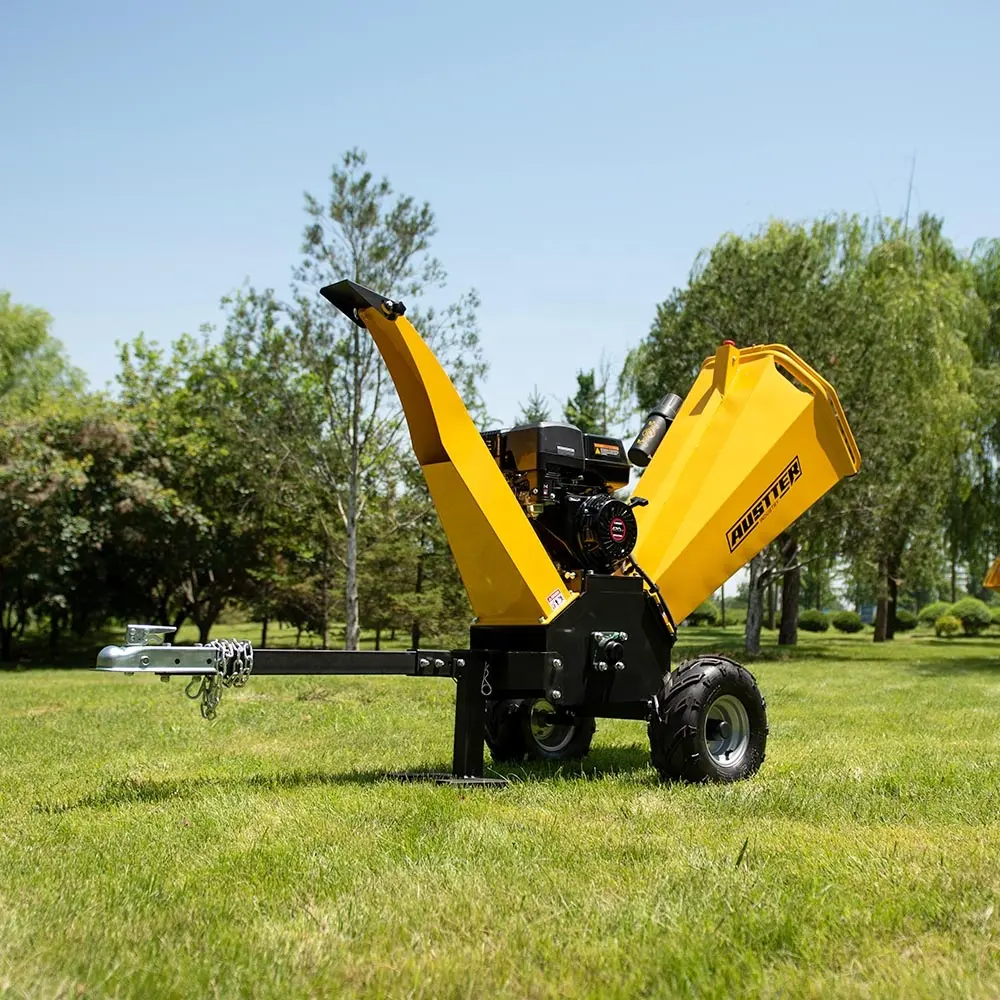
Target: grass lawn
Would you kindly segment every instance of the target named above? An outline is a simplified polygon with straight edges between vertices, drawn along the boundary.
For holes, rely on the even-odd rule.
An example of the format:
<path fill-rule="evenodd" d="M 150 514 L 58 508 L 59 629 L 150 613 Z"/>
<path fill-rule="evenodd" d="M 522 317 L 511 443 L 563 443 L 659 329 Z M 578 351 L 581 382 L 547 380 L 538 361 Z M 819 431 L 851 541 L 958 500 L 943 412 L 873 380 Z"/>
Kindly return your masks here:
<path fill-rule="evenodd" d="M 772 647 L 753 668 L 767 697 L 771 729 L 767 761 L 756 779 L 732 786 L 660 786 L 650 766 L 643 725 L 600 721 L 594 749 L 582 765 L 503 769 L 518 779 L 505 791 L 469 791 L 382 781 L 385 769 L 449 768 L 453 682 L 399 678 L 256 678 L 241 692 L 226 691 L 216 723 L 205 723 L 178 683 L 53 669 L 0 673 L 0 996 L 7 997 L 786 997 L 997 997 L 1000 987 L 1000 639 L 942 641 L 910 634 L 880 648 L 862 637 L 806 637 L 793 659 L 780 659 Z M 738 631 L 684 630 L 683 650 L 735 648 Z"/>

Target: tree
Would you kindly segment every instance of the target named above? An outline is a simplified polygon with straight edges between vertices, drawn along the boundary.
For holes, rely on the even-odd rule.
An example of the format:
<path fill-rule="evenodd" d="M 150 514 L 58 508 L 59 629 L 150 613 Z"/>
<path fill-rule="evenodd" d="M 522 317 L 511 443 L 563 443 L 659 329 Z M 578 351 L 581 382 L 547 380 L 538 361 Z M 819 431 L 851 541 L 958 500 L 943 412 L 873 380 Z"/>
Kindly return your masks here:
<path fill-rule="evenodd" d="M 50 335 L 51 317 L 41 309 L 15 304 L 8 292 L 0 292 L 0 417 L 36 408 L 43 400 L 64 392 L 80 392 L 84 385 L 83 375 L 66 361 L 61 343 Z"/>
<path fill-rule="evenodd" d="M 861 556 L 875 566 L 877 606 L 875 642 L 891 637 L 903 561 L 912 542 L 935 531 L 942 521 L 955 455 L 966 450 L 976 408 L 972 390 L 972 361 L 968 345 L 980 335 L 984 316 L 967 268 L 943 236 L 940 220 L 923 215 L 913 230 L 888 219 L 868 227 L 854 266 L 845 274 L 843 304 L 853 332 L 844 342 L 831 376 L 850 411 L 864 461 L 863 472 L 837 496 L 851 514 L 845 542 L 848 551 Z"/>
<path fill-rule="evenodd" d="M 603 387 L 597 386 L 595 373 L 593 369 L 589 371 L 577 371 L 577 390 L 574 396 L 567 400 L 564 409 L 565 419 L 585 433 L 601 434 L 606 433 L 606 425 L 604 416 Z"/>
<path fill-rule="evenodd" d="M 477 407 L 476 381 L 484 372 L 476 328 L 477 297 L 471 292 L 439 314 L 431 308 L 419 309 L 422 293 L 445 284 L 445 272 L 429 250 L 435 230 L 434 217 L 428 203 L 418 204 L 409 196 L 395 196 L 387 178 L 376 181 L 366 166 L 366 154 L 352 149 L 331 174 L 332 192 L 326 205 L 306 194 L 307 224 L 291 313 L 299 364 L 308 377 L 301 379 L 300 409 L 308 415 L 299 428 L 312 430 L 298 437 L 307 446 L 299 464 L 331 502 L 343 528 L 343 544 L 336 553 L 343 565 L 347 648 L 357 648 L 360 631 L 359 602 L 359 542 L 370 496 L 364 489 L 365 481 L 387 475 L 399 460 L 402 415 L 385 366 L 369 335 L 316 297 L 319 286 L 345 277 L 407 302 L 409 316 L 441 357 L 468 404 Z"/>
<path fill-rule="evenodd" d="M 152 548 L 133 552 L 134 572 L 142 581 L 136 592 L 148 595 L 160 614 L 169 614 L 175 626 L 189 618 L 198 626 L 201 641 L 206 642 L 212 627 L 229 600 L 249 596 L 254 573 L 272 564 L 286 541 L 282 526 L 296 506 L 290 483 L 282 473 L 285 454 L 268 448 L 246 430 L 276 413 L 265 386 L 257 380 L 257 356 L 244 354 L 226 338 L 218 348 L 186 336 L 175 342 L 170 356 L 140 338 L 123 349 L 120 379 L 124 409 L 137 428 L 137 447 L 145 467 L 155 470 L 158 481 L 176 496 L 185 516 L 172 519 Z"/>
<path fill-rule="evenodd" d="M 549 403 L 547 399 L 538 389 L 536 384 L 525 403 L 520 406 L 519 414 L 516 419 L 516 424 L 529 424 L 551 420 L 551 413 Z"/>
<path fill-rule="evenodd" d="M 577 392 L 565 402 L 564 415 L 565 420 L 586 433 L 608 435 L 629 411 L 628 400 L 629 390 L 627 382 L 620 376 L 616 386 L 612 386 L 611 365 L 603 356 L 598 369 L 580 370 L 576 374 Z"/>

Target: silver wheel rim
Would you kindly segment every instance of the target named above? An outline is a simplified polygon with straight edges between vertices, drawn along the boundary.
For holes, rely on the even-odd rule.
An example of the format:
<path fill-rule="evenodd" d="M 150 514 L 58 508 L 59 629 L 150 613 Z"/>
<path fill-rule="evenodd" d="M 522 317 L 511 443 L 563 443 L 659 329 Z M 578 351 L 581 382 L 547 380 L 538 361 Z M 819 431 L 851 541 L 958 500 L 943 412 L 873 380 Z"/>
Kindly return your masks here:
<path fill-rule="evenodd" d="M 722 766 L 729 767 L 737 765 L 746 754 L 750 744 L 750 724 L 748 714 L 742 702 L 733 695 L 722 695 L 711 703 L 706 713 L 703 728 L 703 734 L 708 751 L 714 762 Z"/>
<path fill-rule="evenodd" d="M 530 729 L 532 737 L 539 747 L 548 752 L 557 752 L 565 748 L 572 739 L 574 734 L 575 726 L 568 724 L 562 724 L 554 723 L 551 718 L 555 711 L 551 703 L 544 699 L 538 699 L 532 703 L 530 714 Z"/>

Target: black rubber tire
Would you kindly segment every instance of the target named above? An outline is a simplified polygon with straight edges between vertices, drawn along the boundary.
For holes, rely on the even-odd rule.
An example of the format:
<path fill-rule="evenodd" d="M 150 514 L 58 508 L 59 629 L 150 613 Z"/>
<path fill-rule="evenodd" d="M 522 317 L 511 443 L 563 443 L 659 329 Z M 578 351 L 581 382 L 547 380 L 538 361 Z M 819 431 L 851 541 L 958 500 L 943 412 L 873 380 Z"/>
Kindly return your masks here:
<path fill-rule="evenodd" d="M 658 709 L 651 718 L 648 727 L 652 763 L 664 781 L 679 780 L 689 782 L 730 782 L 749 778 L 758 771 L 764 760 L 768 731 L 765 701 L 751 673 L 733 660 L 720 656 L 702 656 L 682 664 L 667 677 L 658 699 Z M 715 702 L 725 696 L 736 699 L 744 709 L 749 727 L 748 743 L 743 752 L 732 765 L 715 758 L 709 750 L 706 730 L 710 710 Z"/>
<path fill-rule="evenodd" d="M 487 745 L 495 762 L 521 762 L 527 757 L 538 760 L 561 761 L 581 759 L 588 753 L 597 727 L 593 717 L 577 717 L 574 721 L 570 738 L 557 748 L 549 748 L 537 741 L 531 729 L 532 708 L 538 699 L 514 699 L 487 702 L 485 736 Z"/>
<path fill-rule="evenodd" d="M 528 747 L 525 739 L 521 721 L 521 700 L 488 700 L 486 704 L 485 741 L 495 763 L 522 762 L 527 755 Z"/>

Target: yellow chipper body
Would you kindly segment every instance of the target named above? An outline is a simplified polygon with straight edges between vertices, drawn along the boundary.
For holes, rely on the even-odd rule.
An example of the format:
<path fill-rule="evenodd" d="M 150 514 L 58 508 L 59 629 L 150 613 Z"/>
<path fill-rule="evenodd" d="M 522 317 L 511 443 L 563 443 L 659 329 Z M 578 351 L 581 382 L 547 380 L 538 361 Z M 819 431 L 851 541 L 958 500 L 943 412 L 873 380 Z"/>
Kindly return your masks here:
<path fill-rule="evenodd" d="M 119 672 L 193 675 L 194 693 L 211 716 L 224 686 L 243 683 L 253 673 L 388 673 L 457 678 L 453 773 L 431 776 L 449 782 L 496 782 L 483 776 L 484 738 L 497 764 L 533 758 L 563 760 L 587 753 L 598 716 L 647 720 L 653 763 L 663 778 L 726 781 L 751 776 L 763 761 L 767 731 L 764 701 L 750 673 L 724 656 L 700 657 L 671 669 L 671 652 L 678 623 L 830 489 L 859 470 L 860 456 L 835 390 L 790 350 L 780 345 L 739 348 L 727 341 L 704 364 L 685 399 L 668 393 L 627 452 L 622 441 L 548 421 L 482 433 L 476 426 L 440 363 L 406 317 L 403 305 L 352 282 L 342 281 L 321 290 L 331 303 L 372 334 L 396 387 L 414 447 L 475 614 L 468 649 L 367 652 L 250 649 L 247 643 L 217 643 L 207 648 L 167 646 L 160 626 L 130 626 L 125 645 L 105 648 L 97 668 Z"/>

